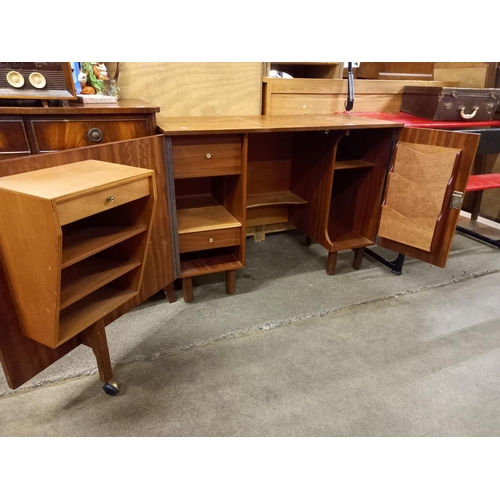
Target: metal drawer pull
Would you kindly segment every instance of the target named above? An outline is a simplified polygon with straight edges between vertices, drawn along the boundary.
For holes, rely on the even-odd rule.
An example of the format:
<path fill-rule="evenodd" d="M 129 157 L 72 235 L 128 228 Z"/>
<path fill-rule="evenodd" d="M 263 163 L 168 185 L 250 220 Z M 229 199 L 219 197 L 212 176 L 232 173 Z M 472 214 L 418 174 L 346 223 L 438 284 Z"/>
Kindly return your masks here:
<path fill-rule="evenodd" d="M 110 202 L 114 202 L 115 201 L 115 197 L 114 196 L 110 196 L 106 199 Z"/>
<path fill-rule="evenodd" d="M 207 153 L 206 156 L 207 159 L 210 159 L 212 155 L 209 153 Z"/>
<path fill-rule="evenodd" d="M 212 238 L 210 238 L 208 239 L 209 243 L 213 243 L 214 241 L 214 239 Z"/>
<path fill-rule="evenodd" d="M 103 132 L 98 128 L 91 128 L 88 132 L 88 137 L 91 141 L 96 142 L 98 142 L 102 140 L 103 136 Z"/>
<path fill-rule="evenodd" d="M 473 112 L 469 114 L 465 113 L 465 108 L 464 106 L 457 108 L 460 110 L 460 114 L 463 119 L 469 119 L 473 118 L 476 114 L 478 109 L 479 109 L 479 106 L 475 106 L 471 109 L 473 109 Z"/>

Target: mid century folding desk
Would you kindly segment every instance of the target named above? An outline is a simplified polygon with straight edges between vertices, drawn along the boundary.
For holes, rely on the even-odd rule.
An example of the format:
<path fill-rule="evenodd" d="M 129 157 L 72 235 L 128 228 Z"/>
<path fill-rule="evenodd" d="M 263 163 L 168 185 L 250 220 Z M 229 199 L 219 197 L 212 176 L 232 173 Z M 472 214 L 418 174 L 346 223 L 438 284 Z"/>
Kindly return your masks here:
<path fill-rule="evenodd" d="M 130 300 L 102 318 L 103 323 L 107 324 L 162 289 L 168 290 L 170 301 L 173 281 L 181 277 L 186 300 L 192 300 L 192 277 L 221 270 L 227 273 L 227 292 L 235 290 L 235 270 L 245 265 L 246 226 L 250 223 L 286 218 L 309 238 L 328 249 L 327 273 L 334 273 L 337 251 L 349 249 L 355 250 L 354 267 L 360 266 L 363 248 L 374 243 L 439 266 L 445 266 L 459 213 L 460 204 L 479 140 L 479 135 L 436 130 L 413 129 L 396 122 L 340 114 L 328 116 L 181 117 L 158 119 L 161 135 L 0 162 L 0 172 L 2 176 L 90 160 L 97 160 L 153 170 L 157 188 L 157 201 L 140 292 Z M 6 320 L 0 332 L 0 359 L 10 387 L 18 387 L 81 343 L 89 344 L 87 328 L 53 349 L 25 336 L 16 315 L 8 285 L 9 269 L 5 269 L 5 275 L 0 276 L 0 316 Z M 101 331 L 97 342 L 90 343 L 96 356 L 102 382 L 108 382 L 111 372 L 105 334 Z"/>

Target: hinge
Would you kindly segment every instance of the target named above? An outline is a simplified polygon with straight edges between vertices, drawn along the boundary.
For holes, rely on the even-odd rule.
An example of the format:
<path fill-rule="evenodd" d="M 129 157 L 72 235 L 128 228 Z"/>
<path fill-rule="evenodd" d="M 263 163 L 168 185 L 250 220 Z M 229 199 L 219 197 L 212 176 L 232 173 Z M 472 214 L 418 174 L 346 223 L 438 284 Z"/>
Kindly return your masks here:
<path fill-rule="evenodd" d="M 455 209 L 460 209 L 463 201 L 464 193 L 455 190 L 451 196 L 450 203 L 450 208 Z"/>

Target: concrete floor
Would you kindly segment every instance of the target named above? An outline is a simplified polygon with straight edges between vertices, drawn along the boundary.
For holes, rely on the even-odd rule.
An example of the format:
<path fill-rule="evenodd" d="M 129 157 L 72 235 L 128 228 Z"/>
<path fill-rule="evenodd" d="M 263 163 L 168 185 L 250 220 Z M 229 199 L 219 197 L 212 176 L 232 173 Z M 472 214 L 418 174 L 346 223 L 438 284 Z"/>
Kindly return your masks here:
<path fill-rule="evenodd" d="M 306 248 L 303 236 L 294 231 L 267 236 L 262 243 L 247 239 L 247 266 L 237 273 L 236 294 L 226 296 L 223 274 L 195 279 L 195 302 L 186 305 L 179 289 L 177 302 L 170 305 L 160 293 L 107 327 L 110 351 L 120 394 L 114 398 L 103 393 L 91 351 L 82 345 L 16 391 L 11 391 L 0 373 L 0 436 L 500 436 L 500 251 L 457 233 L 445 270 L 408 258 L 399 277 L 367 256 L 360 271 L 351 268 L 352 251 L 339 253 L 336 276 L 325 275 L 326 251 L 316 244 Z"/>

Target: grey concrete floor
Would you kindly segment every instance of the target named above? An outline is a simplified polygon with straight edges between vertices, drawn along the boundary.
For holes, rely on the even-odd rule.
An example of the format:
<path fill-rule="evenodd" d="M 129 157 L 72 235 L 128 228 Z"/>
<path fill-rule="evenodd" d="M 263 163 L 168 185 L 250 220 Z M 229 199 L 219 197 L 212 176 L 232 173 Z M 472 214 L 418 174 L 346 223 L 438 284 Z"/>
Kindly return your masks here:
<path fill-rule="evenodd" d="M 107 327 L 111 357 L 120 392 L 115 398 L 103 393 L 91 351 L 82 345 L 17 390 L 11 391 L 0 373 L 0 436 L 500 436 L 500 250 L 456 233 L 447 267 L 442 269 L 409 258 L 400 277 L 366 256 L 360 271 L 351 268 L 352 252 L 340 252 L 335 276 L 326 275 L 326 251 L 318 245 L 305 246 L 303 236 L 293 231 L 267 236 L 263 243 L 247 239 L 247 266 L 238 272 L 235 295 L 225 295 L 224 274 L 195 278 L 194 303 L 186 304 L 179 289 L 177 302 L 170 305 L 160 293 Z M 375 247 L 382 255 L 394 256 Z"/>

